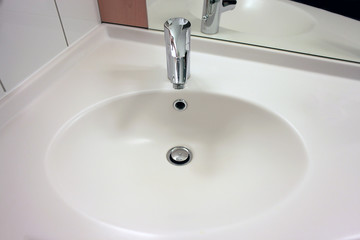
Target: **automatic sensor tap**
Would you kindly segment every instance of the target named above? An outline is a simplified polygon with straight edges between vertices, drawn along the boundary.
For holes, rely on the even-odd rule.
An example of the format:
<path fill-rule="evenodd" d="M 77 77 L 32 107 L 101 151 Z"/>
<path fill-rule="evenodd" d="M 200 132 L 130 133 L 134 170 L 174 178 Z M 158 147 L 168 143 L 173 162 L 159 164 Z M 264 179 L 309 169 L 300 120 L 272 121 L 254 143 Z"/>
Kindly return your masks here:
<path fill-rule="evenodd" d="M 191 24 L 189 21 L 183 18 L 171 18 L 164 23 L 164 30 L 166 50 L 167 66 L 167 74 L 169 79 L 173 84 L 174 89 L 183 89 L 187 80 L 190 76 L 190 46 Z"/>

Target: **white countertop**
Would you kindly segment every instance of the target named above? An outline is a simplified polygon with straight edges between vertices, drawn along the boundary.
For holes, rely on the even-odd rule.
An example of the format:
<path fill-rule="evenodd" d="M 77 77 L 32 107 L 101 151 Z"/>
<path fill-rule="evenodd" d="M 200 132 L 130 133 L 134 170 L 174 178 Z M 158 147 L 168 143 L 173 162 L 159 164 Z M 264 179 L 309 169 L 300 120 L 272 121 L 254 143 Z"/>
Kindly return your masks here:
<path fill-rule="evenodd" d="M 278 204 L 259 215 L 249 220 L 215 228 L 173 234 L 164 232 L 143 232 L 112 225 L 70 206 L 52 186 L 47 175 L 45 164 L 50 143 L 60 128 L 70 119 L 86 108 L 102 101 L 129 93 L 151 91 L 175 91 L 167 79 L 163 36 L 160 32 L 102 24 L 102 25 L 49 64 L 25 83 L 0 101 L 0 239 L 18 240 L 59 239 L 251 239 L 317 239 L 343 239 L 360 233 L 360 160 L 360 66 L 355 64 L 247 46 L 196 38 L 192 38 L 191 77 L 184 92 L 201 91 L 225 95 L 251 102 L 279 115 L 296 129 L 303 140 L 309 157 L 305 176 L 297 188 Z"/>

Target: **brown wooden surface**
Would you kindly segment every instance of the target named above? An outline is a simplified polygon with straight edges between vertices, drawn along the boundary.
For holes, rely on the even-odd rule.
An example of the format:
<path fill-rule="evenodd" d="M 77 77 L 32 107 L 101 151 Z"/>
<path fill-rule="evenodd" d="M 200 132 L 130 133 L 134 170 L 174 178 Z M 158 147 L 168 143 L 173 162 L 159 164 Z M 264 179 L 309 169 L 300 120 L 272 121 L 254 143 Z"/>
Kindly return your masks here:
<path fill-rule="evenodd" d="M 146 4 L 146 0 L 98 0 L 99 8 L 102 22 L 113 23 L 148 28 L 147 13 Z"/>

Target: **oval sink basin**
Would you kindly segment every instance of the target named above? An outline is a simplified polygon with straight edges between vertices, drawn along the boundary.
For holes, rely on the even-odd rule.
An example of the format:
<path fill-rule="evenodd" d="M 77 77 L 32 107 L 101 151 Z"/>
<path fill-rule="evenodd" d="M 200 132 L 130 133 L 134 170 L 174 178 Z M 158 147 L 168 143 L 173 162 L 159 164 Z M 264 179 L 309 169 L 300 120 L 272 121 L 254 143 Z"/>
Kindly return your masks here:
<path fill-rule="evenodd" d="M 315 22 L 312 16 L 301 9 L 289 3 L 276 0 L 242 0 L 237 2 L 237 4 L 234 10 L 221 14 L 220 27 L 220 32 L 224 32 L 226 29 L 235 31 L 240 33 L 251 34 L 258 34 L 268 36 L 284 36 L 300 34 L 310 31 L 315 26 Z M 202 14 L 203 1 L 191 1 L 187 6 L 195 6 L 188 10 L 196 17 L 200 18 Z"/>
<path fill-rule="evenodd" d="M 307 169 L 307 154 L 302 141 L 295 129 L 279 116 L 261 107 L 241 99 L 208 93 L 180 91 L 154 91 L 133 94 L 119 97 L 94 105 L 73 118 L 61 128 L 50 145 L 46 161 L 47 174 L 53 187 L 66 202 L 75 209 L 92 218 L 120 228 L 147 233 L 172 233 L 182 231 L 204 230 L 243 222 L 264 213 L 272 207 L 281 203 L 300 184 Z M 176 146 L 184 146 L 192 151 L 192 161 L 186 165 L 179 166 L 169 163 L 166 157 L 167 151 Z M 175 110 L 172 103 L 177 99 L 185 99 L 188 105 L 184 111 Z"/>

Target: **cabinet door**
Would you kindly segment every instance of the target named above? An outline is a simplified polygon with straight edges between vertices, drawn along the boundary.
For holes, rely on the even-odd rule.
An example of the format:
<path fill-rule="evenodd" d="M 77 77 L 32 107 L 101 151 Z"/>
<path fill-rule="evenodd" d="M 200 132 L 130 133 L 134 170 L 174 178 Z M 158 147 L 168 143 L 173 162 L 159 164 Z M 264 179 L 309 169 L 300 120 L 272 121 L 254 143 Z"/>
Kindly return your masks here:
<path fill-rule="evenodd" d="M 0 0 L 0 73 L 1 79 L 7 91 L 11 90 L 18 85 L 44 64 L 50 60 L 67 47 L 54 1 L 50 0 L 33 0 L 29 1 L 19 0 Z"/>

